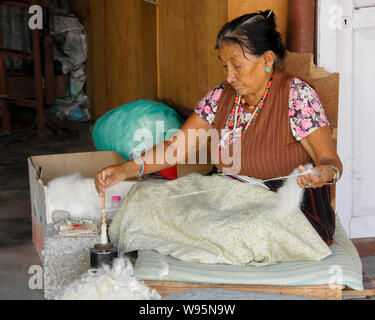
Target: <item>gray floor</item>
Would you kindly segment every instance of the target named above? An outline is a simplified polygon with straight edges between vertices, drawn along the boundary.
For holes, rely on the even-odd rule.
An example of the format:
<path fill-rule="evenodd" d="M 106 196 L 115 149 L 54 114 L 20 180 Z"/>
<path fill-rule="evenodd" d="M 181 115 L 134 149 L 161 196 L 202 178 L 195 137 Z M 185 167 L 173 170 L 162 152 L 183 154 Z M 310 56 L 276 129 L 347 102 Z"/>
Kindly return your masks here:
<path fill-rule="evenodd" d="M 21 147 L 10 147 L 6 145 L 25 135 L 25 133 L 21 133 L 0 137 L 0 261 L 0 300 L 12 299 L 33 300 L 43 299 L 43 291 L 37 289 L 33 290 L 29 288 L 29 281 L 34 282 L 32 277 L 35 272 L 30 267 L 42 264 L 33 246 L 32 239 L 30 204 L 27 160 L 28 156 L 89 151 L 95 150 L 90 137 L 90 123 L 66 122 L 54 121 L 70 129 L 79 131 L 79 137 L 69 141 L 51 143 L 39 145 L 35 145 L 35 140 L 32 139 Z"/>

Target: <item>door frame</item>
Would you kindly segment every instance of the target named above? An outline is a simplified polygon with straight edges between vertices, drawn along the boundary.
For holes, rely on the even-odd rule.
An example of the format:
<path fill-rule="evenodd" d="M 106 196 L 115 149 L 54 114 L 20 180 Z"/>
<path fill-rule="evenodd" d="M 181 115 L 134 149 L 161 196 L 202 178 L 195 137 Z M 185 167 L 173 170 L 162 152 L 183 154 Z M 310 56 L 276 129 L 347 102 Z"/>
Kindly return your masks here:
<path fill-rule="evenodd" d="M 353 30 L 352 26 L 354 6 L 354 0 L 318 0 L 317 7 L 317 65 L 324 68 L 329 72 L 340 72 L 338 119 L 337 151 L 340 157 L 344 167 L 344 171 L 340 180 L 336 187 L 336 209 L 344 228 L 350 237 L 351 223 L 353 208 L 353 142 L 352 131 L 353 127 L 352 122 L 352 97 L 353 93 L 352 80 L 353 69 L 352 60 L 352 50 L 346 50 L 347 46 L 352 47 L 353 41 Z"/>
<path fill-rule="evenodd" d="M 329 72 L 336 72 L 340 74 L 338 121 L 337 151 L 343 163 L 344 171 L 341 179 L 336 188 L 336 210 L 344 227 L 350 238 L 369 237 L 374 237 L 375 216 L 354 216 L 355 209 L 354 186 L 358 177 L 358 169 L 354 160 L 355 155 L 353 151 L 354 143 L 354 125 L 356 104 L 354 103 L 355 85 L 354 78 L 355 74 L 354 63 L 354 33 L 374 27 L 375 1 L 341 0 L 318 0 L 317 7 L 317 39 L 317 63 L 319 67 L 323 67 Z M 357 9 L 356 4 L 360 5 Z"/>

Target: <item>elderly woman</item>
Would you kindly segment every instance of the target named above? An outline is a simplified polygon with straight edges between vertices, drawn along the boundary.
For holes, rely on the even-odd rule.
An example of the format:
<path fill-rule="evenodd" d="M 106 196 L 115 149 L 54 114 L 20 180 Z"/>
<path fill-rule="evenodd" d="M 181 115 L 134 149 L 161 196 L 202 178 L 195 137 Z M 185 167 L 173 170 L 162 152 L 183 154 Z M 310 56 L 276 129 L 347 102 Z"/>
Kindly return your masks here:
<path fill-rule="evenodd" d="M 241 151 L 234 160 L 240 163 L 239 174 L 265 180 L 286 176 L 298 166 L 302 174 L 306 169 L 304 165 L 311 162 L 314 166 L 311 173 L 298 177 L 298 184 L 305 189 L 301 209 L 320 236 L 328 245 L 332 243 L 335 226 L 335 215 L 330 203 L 331 198 L 329 185 L 336 182 L 343 172 L 342 164 L 337 154 L 331 137 L 329 124 L 317 94 L 309 84 L 300 79 L 280 70 L 277 64 L 284 59 L 286 53 L 280 35 L 276 29 L 275 18 L 272 10 L 244 15 L 224 25 L 217 38 L 218 55 L 226 76 L 226 80 L 211 90 L 207 94 L 197 105 L 193 114 L 189 117 L 175 137 L 169 141 L 164 142 L 164 151 L 173 143 L 177 150 L 184 148 L 179 159 L 172 163 L 155 164 L 147 161 L 152 154 L 156 158 L 157 146 L 138 157 L 121 165 L 106 168 L 97 174 L 96 185 L 98 191 L 101 195 L 105 189 L 125 179 L 156 172 L 174 165 L 188 157 L 188 129 L 209 131 L 214 128 L 222 132 L 219 151 L 225 148 L 232 149 L 235 141 L 239 139 L 241 144 Z M 282 180 L 266 182 L 274 192 L 281 186 Z M 215 167 L 224 170 L 226 165 L 220 161 Z"/>

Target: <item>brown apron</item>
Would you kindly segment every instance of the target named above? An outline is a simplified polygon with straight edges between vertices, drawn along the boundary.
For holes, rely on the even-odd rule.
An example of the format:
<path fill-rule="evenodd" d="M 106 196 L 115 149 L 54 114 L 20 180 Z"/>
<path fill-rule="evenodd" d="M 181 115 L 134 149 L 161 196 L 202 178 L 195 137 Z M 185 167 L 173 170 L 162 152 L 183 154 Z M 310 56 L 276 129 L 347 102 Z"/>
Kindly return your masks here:
<path fill-rule="evenodd" d="M 298 166 L 313 162 L 301 143 L 296 140 L 292 133 L 289 116 L 289 103 L 290 81 L 294 77 L 285 72 L 276 71 L 272 83 L 269 94 L 265 103 L 257 117 L 242 135 L 241 140 L 241 157 L 232 157 L 234 161 L 240 161 L 237 165 L 229 164 L 225 165 L 220 157 L 216 167 L 221 170 L 226 169 L 226 172 L 231 173 L 231 168 L 240 168 L 239 172 L 232 172 L 237 174 L 249 176 L 265 180 L 289 175 Z M 316 189 L 306 189 L 301 206 L 302 211 L 326 243 L 331 244 L 335 228 L 335 213 L 331 205 L 331 191 L 329 185 Z M 228 83 L 224 89 L 219 100 L 217 111 L 213 127 L 220 132 L 224 127 L 232 109 L 236 92 Z M 282 180 L 267 183 L 274 192 L 282 185 Z M 229 157 L 233 156 L 233 143 L 229 147 Z"/>

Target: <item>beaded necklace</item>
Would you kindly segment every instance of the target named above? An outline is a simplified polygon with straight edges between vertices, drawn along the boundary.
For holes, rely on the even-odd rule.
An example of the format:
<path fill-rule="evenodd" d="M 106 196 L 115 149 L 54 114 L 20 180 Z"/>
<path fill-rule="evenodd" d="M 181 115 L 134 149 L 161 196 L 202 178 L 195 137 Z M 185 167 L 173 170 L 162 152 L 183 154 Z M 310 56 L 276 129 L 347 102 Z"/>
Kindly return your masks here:
<path fill-rule="evenodd" d="M 250 110 L 255 108 L 255 110 L 252 114 L 250 118 L 247 122 L 245 128 L 241 127 L 241 125 L 237 128 L 238 116 L 238 109 L 241 102 L 244 104 L 243 100 L 240 94 L 236 93 L 235 99 L 231 113 L 232 114 L 234 113 L 235 120 L 233 126 L 228 126 L 228 132 L 224 133 L 222 138 L 218 146 L 220 152 L 222 147 L 226 146 L 234 142 L 234 140 L 241 136 L 243 132 L 244 132 L 248 129 L 250 125 L 256 118 L 263 107 L 269 93 L 273 78 L 272 74 L 268 83 L 265 91 L 261 99 L 255 106 L 253 105 L 249 106 Z"/>
<path fill-rule="evenodd" d="M 267 98 L 269 93 L 273 78 L 273 76 L 272 75 L 268 83 L 265 91 L 261 99 L 255 106 L 253 105 L 249 106 L 250 110 L 255 108 L 256 107 L 255 111 L 252 113 L 251 117 L 247 123 L 245 128 L 244 128 L 243 132 L 245 132 L 253 121 L 258 115 L 261 109 L 262 109 Z M 233 108 L 235 111 L 235 123 L 232 129 L 234 130 L 237 129 L 238 113 L 238 108 L 240 104 L 243 100 L 241 96 L 237 92 L 236 96 L 235 101 Z"/>

